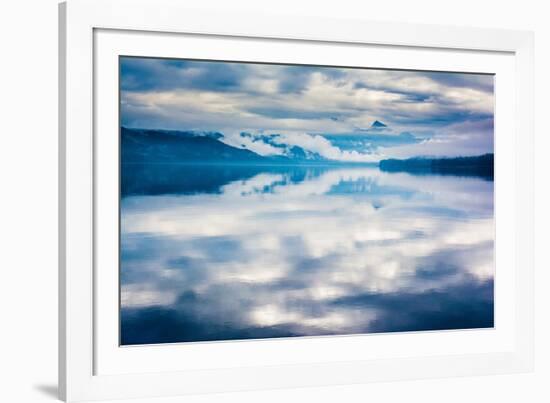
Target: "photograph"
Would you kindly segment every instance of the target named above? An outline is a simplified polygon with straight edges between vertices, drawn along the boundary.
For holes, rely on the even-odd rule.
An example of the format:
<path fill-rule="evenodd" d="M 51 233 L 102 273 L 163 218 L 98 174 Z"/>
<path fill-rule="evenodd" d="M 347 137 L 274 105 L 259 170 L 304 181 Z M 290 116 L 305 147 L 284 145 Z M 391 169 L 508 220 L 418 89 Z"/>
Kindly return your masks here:
<path fill-rule="evenodd" d="M 4 34 L 2 69 L 4 139 L 1 158 L 4 243 L 0 254 L 3 318 L 0 403 L 104 402 L 167 403 L 366 403 L 550 402 L 550 255 L 547 251 L 550 225 L 550 139 L 546 122 L 550 84 L 550 26 L 544 2 L 529 0 L 516 4 L 467 0 L 453 5 L 434 0 L 424 2 L 301 2 L 294 0 L 23 0 L 0 3 Z"/>
<path fill-rule="evenodd" d="M 120 345 L 134 345 L 294 337 L 327 336 L 490 328 L 494 327 L 494 74 L 383 69 L 366 66 L 348 67 L 119 56 L 120 185 Z"/>

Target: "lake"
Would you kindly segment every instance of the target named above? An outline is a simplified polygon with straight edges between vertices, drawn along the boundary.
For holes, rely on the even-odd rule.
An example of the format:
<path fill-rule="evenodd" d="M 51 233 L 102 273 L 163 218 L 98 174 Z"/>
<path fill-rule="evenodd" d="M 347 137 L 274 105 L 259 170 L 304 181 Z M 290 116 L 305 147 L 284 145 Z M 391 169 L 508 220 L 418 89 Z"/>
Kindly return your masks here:
<path fill-rule="evenodd" d="M 142 344 L 411 331 L 460 329 L 493 327 L 494 247 L 493 182 L 484 178 L 383 172 L 374 166 L 291 166 L 140 164 L 123 164 L 121 196 L 121 344 Z"/>

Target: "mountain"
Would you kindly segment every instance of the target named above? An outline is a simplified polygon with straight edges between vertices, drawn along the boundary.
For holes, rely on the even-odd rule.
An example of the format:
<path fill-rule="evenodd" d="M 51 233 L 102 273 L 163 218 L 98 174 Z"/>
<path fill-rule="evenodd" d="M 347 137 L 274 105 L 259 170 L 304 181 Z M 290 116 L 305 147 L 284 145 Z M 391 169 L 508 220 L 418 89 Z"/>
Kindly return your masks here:
<path fill-rule="evenodd" d="M 391 139 L 407 140 L 411 142 L 415 141 L 417 142 L 422 140 L 421 138 L 417 138 L 416 136 L 409 132 L 400 132 L 391 127 L 379 120 L 375 120 L 369 127 L 354 126 L 354 132 L 345 135 L 352 136 L 369 136 L 375 141 L 383 141 L 387 140 L 392 141 Z"/>
<path fill-rule="evenodd" d="M 122 163 L 164 163 L 177 162 L 181 163 L 190 162 L 212 162 L 216 161 L 225 162 L 263 162 L 265 158 L 249 150 L 236 148 L 225 144 L 219 140 L 224 136 L 219 133 L 211 132 L 171 131 L 153 130 L 131 129 L 121 127 L 121 157 Z"/>
<path fill-rule="evenodd" d="M 295 145 L 285 144 L 281 136 L 276 134 L 266 135 L 253 135 L 242 133 L 241 137 L 249 137 L 253 142 L 261 141 L 279 149 L 281 153 L 277 155 L 263 156 L 245 148 L 234 147 L 223 142 L 223 134 L 215 132 L 179 131 L 136 129 L 121 127 L 121 163 L 126 165 L 121 171 L 121 196 L 140 194 L 171 194 L 218 193 L 225 184 L 238 180 L 243 180 L 265 172 L 277 174 L 284 173 L 291 181 L 296 180 L 301 181 L 305 175 L 317 174 L 332 167 L 344 167 L 354 163 L 346 163 L 342 161 L 328 160 L 318 154 Z"/>
<path fill-rule="evenodd" d="M 384 148 L 410 144 L 415 144 L 421 142 L 424 138 L 418 137 L 409 132 L 397 132 L 387 125 L 379 120 L 375 120 L 368 128 L 355 127 L 356 132 L 332 134 L 329 133 L 320 135 L 329 140 L 331 144 L 345 151 L 355 151 L 368 154 L 376 154 L 380 148 Z"/>
<path fill-rule="evenodd" d="M 241 132 L 240 136 L 254 142 L 262 142 L 279 151 L 275 155 L 261 155 L 249 149 L 243 143 L 241 147 L 225 144 L 223 134 L 215 132 L 176 131 L 141 129 L 134 129 L 121 127 L 121 163 L 177 163 L 181 164 L 190 163 L 214 164 L 218 163 L 271 165 L 284 164 L 321 164 L 325 165 L 344 164 L 358 164 L 358 162 L 349 162 L 328 159 L 315 152 L 293 144 L 286 144 L 283 137 L 278 134 L 260 134 L 254 135 Z"/>
<path fill-rule="evenodd" d="M 387 127 L 387 125 L 377 120 L 376 120 L 372 123 L 371 128 L 375 129 L 376 128 L 383 128 Z"/>
<path fill-rule="evenodd" d="M 412 158 L 403 160 L 393 159 L 380 160 L 379 167 L 382 171 L 391 172 L 406 172 L 416 174 L 435 174 L 465 176 L 478 176 L 492 181 L 494 177 L 494 153 L 477 156 L 446 158 Z"/>

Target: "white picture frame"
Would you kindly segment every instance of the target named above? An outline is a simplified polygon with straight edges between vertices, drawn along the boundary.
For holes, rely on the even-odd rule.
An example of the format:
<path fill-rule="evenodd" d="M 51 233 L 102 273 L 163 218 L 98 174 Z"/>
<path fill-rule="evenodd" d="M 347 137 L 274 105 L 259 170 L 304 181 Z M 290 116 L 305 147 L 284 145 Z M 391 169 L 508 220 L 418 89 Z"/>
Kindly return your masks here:
<path fill-rule="evenodd" d="M 310 18 L 287 18 L 271 15 L 214 14 L 186 9 L 183 2 L 171 0 L 71 0 L 60 5 L 59 204 L 60 208 L 59 331 L 59 387 L 61 398 L 67 401 L 162 396 L 287 387 L 330 385 L 449 376 L 521 372 L 533 370 L 533 190 L 533 35 L 529 32 Z M 290 53 L 285 54 L 284 47 L 317 47 L 306 62 L 327 62 L 334 53 L 351 59 L 349 48 L 385 54 L 386 65 L 405 68 L 498 72 L 495 136 L 496 140 L 497 238 L 497 261 L 496 331 L 426 332 L 419 334 L 308 338 L 297 340 L 277 340 L 143 347 L 131 354 L 112 343 L 113 301 L 119 283 L 103 263 L 110 233 L 103 230 L 109 206 L 116 202 L 103 190 L 113 163 L 118 164 L 116 144 L 98 140 L 97 132 L 106 133 L 119 110 L 113 110 L 118 101 L 109 96 L 118 84 L 110 72 L 116 55 L 136 52 L 148 56 L 172 56 L 182 55 L 178 43 L 183 37 L 210 43 L 203 51 L 215 56 L 218 45 L 221 59 L 274 61 L 261 54 L 258 44 L 277 43 L 282 50 L 268 57 L 292 62 Z M 176 364 L 184 357 L 194 357 L 187 366 Z M 231 44 L 231 50 L 222 51 L 219 41 Z M 498 181 L 499 173 L 515 180 Z M 392 344 L 400 346 L 399 351 L 389 354 Z"/>

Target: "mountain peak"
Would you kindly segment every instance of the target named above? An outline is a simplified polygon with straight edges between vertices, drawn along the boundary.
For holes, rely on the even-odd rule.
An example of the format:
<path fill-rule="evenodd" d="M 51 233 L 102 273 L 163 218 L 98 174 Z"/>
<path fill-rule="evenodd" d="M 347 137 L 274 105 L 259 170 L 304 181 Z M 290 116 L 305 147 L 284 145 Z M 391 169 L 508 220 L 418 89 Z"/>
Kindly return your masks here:
<path fill-rule="evenodd" d="M 372 123 L 371 128 L 382 128 L 387 127 L 387 125 L 377 120 L 376 120 Z"/>

